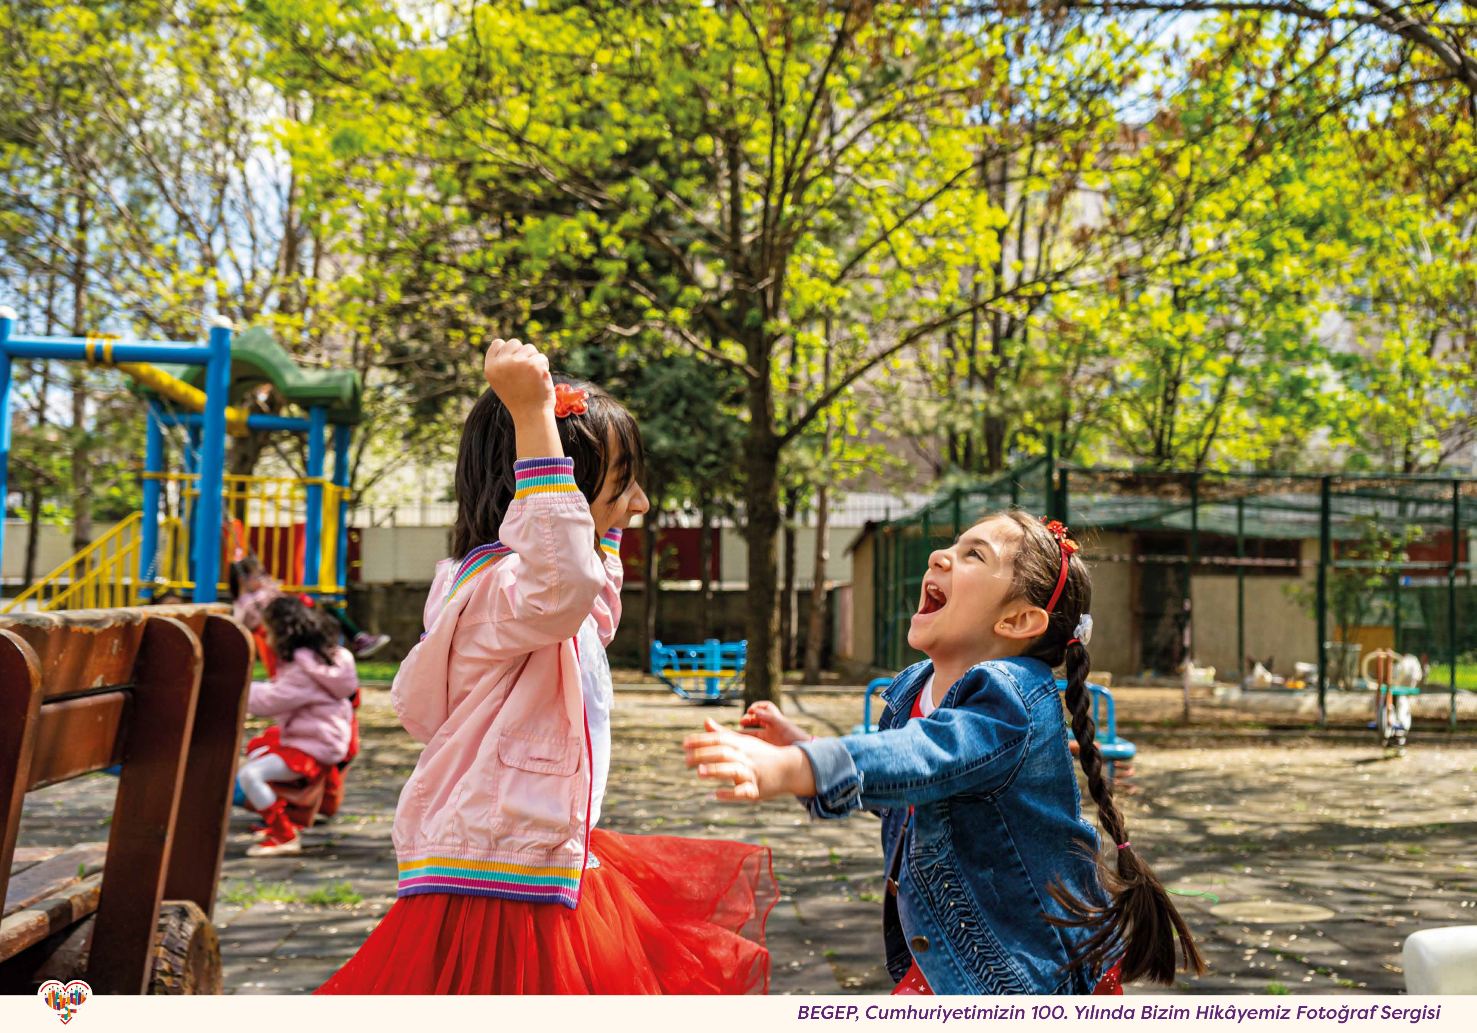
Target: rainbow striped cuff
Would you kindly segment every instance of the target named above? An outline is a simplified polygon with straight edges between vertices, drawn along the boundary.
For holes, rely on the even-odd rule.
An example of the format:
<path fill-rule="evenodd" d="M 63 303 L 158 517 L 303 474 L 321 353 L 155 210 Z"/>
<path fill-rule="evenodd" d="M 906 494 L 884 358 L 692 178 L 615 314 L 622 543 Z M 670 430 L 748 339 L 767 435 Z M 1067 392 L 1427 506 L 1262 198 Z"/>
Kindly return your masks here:
<path fill-rule="evenodd" d="M 605 533 L 601 540 L 600 545 L 603 551 L 608 554 L 614 556 L 619 556 L 620 544 L 622 536 L 622 530 L 618 528 L 612 528 Z"/>
<path fill-rule="evenodd" d="M 527 866 L 513 863 L 442 857 L 428 857 L 399 863 L 397 896 L 402 897 L 426 893 L 445 893 L 494 897 L 538 903 L 553 902 L 572 908 L 577 906 L 580 894 L 580 871 L 576 868 Z"/>
<path fill-rule="evenodd" d="M 538 494 L 572 492 L 579 492 L 573 473 L 573 460 L 566 458 L 523 459 L 515 462 L 515 499 L 524 499 Z"/>

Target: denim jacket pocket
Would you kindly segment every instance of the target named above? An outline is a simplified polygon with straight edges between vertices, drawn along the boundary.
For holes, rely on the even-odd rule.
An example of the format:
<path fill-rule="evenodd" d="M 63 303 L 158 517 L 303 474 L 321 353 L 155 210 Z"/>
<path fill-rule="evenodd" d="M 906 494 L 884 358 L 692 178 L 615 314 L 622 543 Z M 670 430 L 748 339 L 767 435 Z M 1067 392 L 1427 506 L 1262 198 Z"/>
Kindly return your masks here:
<path fill-rule="evenodd" d="M 910 858 L 923 862 L 929 861 L 950 848 L 951 824 L 948 814 L 948 801 L 916 807 L 911 822 L 911 832 L 906 824 L 904 834 L 908 838 L 907 853 Z"/>

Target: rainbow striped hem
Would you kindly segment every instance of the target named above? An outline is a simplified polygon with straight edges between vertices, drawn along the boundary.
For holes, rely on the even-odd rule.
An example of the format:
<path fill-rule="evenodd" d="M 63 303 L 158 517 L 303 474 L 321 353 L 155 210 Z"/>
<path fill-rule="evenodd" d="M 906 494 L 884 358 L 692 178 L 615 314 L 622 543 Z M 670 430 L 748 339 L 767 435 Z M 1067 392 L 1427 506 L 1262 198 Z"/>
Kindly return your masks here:
<path fill-rule="evenodd" d="M 573 460 L 565 458 L 524 459 L 515 462 L 515 499 L 523 499 L 539 494 L 573 492 L 579 492 L 573 473 Z"/>
<path fill-rule="evenodd" d="M 622 536 L 622 530 L 618 528 L 612 528 L 605 533 L 601 540 L 600 545 L 603 551 L 610 555 L 619 556 L 620 544 Z"/>
<path fill-rule="evenodd" d="M 446 893 L 494 897 L 538 903 L 553 902 L 574 908 L 579 902 L 580 872 L 577 868 L 551 867 L 534 867 L 512 863 L 441 857 L 428 857 L 399 863 L 399 877 L 397 895 L 401 897 L 426 893 Z"/>

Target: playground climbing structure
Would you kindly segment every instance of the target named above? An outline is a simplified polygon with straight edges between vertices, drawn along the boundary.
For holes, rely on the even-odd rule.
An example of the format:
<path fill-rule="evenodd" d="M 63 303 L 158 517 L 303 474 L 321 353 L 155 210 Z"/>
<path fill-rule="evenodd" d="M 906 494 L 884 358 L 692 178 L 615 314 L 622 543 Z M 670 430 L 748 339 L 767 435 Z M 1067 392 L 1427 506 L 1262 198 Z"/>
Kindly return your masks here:
<path fill-rule="evenodd" d="M 205 343 L 124 341 L 111 337 L 38 337 L 13 334 L 15 311 L 0 307 L 0 499 L 5 498 L 10 439 L 11 365 L 17 359 L 76 361 L 119 369 L 133 380 L 147 419 L 141 507 L 9 603 L 5 608 L 49 610 L 137 605 L 167 593 L 191 596 L 196 602 L 215 602 L 225 589 L 225 573 L 233 559 L 252 553 L 289 589 L 330 598 L 343 595 L 347 566 L 347 517 L 352 429 L 361 421 L 361 381 L 353 371 L 305 369 L 261 327 L 235 335 L 227 322 L 217 321 Z M 306 475 L 278 477 L 225 473 L 226 438 L 254 432 L 294 433 L 306 436 Z M 301 410 L 304 416 L 251 412 L 247 401 L 265 384 L 284 402 Z M 178 469 L 167 468 L 171 443 L 179 459 Z M 332 474 L 325 473 L 329 443 L 334 450 Z"/>

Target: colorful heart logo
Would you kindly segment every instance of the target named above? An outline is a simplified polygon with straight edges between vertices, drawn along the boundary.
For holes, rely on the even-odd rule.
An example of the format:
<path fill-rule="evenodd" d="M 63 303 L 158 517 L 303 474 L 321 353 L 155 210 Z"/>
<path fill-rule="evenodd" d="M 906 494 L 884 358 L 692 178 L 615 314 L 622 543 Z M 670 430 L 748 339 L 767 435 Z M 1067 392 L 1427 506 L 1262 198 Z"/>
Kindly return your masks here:
<path fill-rule="evenodd" d="M 55 1011 L 63 1024 L 68 1023 L 75 1015 L 80 1007 L 92 994 L 90 986 L 85 982 L 77 980 L 64 984 L 56 980 L 49 980 L 38 989 L 38 995 L 47 1006 Z"/>

